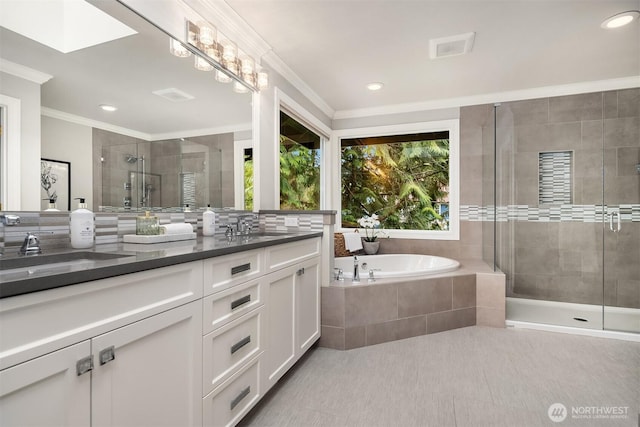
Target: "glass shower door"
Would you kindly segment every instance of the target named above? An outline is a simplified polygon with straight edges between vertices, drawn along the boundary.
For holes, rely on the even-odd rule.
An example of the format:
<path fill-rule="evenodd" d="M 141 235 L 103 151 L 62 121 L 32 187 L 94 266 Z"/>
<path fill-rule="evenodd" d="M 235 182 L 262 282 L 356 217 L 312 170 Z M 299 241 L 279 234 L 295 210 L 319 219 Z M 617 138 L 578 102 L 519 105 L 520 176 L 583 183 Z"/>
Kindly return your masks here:
<path fill-rule="evenodd" d="M 630 332 L 640 332 L 640 88 L 605 93 L 605 115 L 603 133 L 604 179 L 603 192 L 605 219 L 603 241 L 604 298 L 603 329 Z"/>

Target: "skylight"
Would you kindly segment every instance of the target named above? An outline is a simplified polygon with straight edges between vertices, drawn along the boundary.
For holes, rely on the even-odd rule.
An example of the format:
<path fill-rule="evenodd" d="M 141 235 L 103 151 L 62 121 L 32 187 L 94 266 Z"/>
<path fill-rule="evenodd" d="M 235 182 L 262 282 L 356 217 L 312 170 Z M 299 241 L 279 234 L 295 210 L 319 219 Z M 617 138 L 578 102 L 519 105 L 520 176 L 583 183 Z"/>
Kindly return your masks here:
<path fill-rule="evenodd" d="M 67 53 L 135 34 L 134 30 L 92 5 L 83 0 L 2 0 L 2 12 L 0 16 L 0 26 L 4 27 L 63 53 Z"/>

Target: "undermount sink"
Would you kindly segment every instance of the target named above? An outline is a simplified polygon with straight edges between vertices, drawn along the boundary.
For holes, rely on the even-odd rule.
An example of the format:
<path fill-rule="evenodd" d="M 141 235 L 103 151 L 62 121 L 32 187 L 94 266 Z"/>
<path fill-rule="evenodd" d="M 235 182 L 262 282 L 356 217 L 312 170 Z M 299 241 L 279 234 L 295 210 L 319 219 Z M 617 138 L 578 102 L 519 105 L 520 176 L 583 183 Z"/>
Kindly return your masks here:
<path fill-rule="evenodd" d="M 38 269 L 43 268 L 51 268 L 54 264 L 67 265 L 75 265 L 90 262 L 117 259 L 132 256 L 128 254 L 110 253 L 84 251 L 73 252 L 45 255 L 27 255 L 14 258 L 0 259 L 0 271 L 11 270 L 33 267 Z"/>

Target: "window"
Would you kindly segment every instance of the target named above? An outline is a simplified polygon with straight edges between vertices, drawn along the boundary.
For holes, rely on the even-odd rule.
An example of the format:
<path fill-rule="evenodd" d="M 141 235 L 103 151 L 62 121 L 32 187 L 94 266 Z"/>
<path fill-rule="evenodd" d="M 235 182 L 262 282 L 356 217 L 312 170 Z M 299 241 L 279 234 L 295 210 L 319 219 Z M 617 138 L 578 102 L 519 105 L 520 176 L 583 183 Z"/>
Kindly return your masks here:
<path fill-rule="evenodd" d="M 280 116 L 280 208 L 284 210 L 320 210 L 320 188 L 321 176 L 320 172 L 321 154 L 321 137 L 293 118 L 281 111 Z"/>
<path fill-rule="evenodd" d="M 450 239 L 458 239 L 458 121 L 448 121 L 343 131 L 339 137 L 340 167 L 340 207 L 341 225 L 343 229 L 358 227 L 357 219 L 377 213 L 382 227 L 392 237 Z"/>

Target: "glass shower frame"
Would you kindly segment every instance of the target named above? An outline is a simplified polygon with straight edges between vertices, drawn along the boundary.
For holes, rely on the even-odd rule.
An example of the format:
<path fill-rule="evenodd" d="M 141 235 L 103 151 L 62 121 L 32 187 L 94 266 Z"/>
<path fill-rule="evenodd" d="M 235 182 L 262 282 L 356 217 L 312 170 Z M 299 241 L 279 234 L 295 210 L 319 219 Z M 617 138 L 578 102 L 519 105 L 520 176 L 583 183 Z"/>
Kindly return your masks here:
<path fill-rule="evenodd" d="M 484 131 L 493 137 L 493 153 L 485 152 L 486 159 L 492 154 L 494 176 L 492 177 L 494 206 L 488 206 L 488 211 L 494 215 L 493 230 L 485 226 L 485 233 L 494 231 L 493 259 L 496 267 L 504 272 L 507 278 L 507 319 L 512 320 L 573 327 L 631 332 L 640 332 L 640 175 L 633 162 L 640 163 L 640 89 L 626 90 L 512 102 L 497 105 Z M 573 161 L 570 177 L 573 200 L 569 203 L 538 204 L 540 172 L 537 167 L 540 152 L 568 151 L 572 153 Z M 491 256 L 485 250 L 485 259 L 490 262 Z"/>

